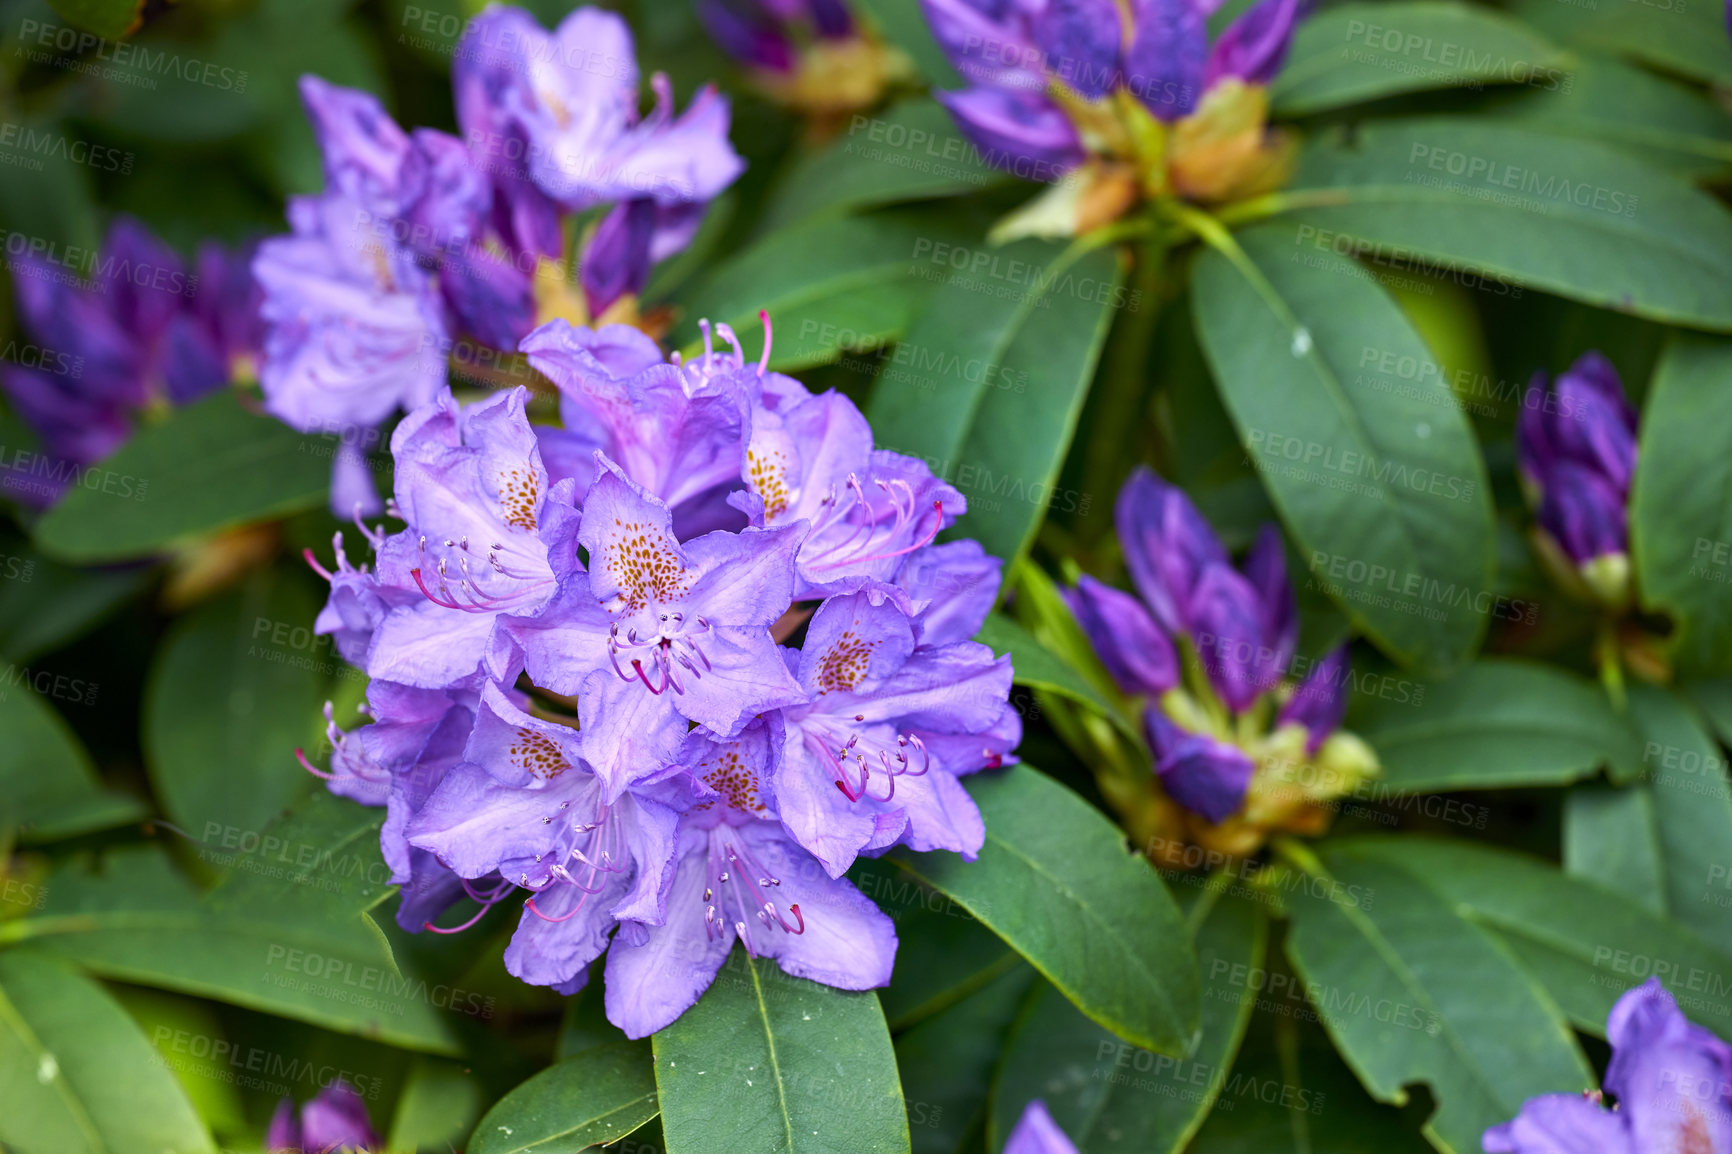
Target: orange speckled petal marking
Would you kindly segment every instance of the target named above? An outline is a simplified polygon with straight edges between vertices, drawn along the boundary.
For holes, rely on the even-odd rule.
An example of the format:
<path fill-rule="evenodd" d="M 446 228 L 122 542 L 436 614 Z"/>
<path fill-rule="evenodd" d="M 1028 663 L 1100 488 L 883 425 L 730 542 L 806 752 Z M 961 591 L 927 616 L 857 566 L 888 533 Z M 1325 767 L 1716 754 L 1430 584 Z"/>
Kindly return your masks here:
<path fill-rule="evenodd" d="M 844 632 L 821 658 L 817 678 L 819 693 L 824 694 L 838 690 L 852 690 L 864 679 L 870 667 L 870 658 L 878 642 L 862 640 L 851 629 Z"/>
<path fill-rule="evenodd" d="M 650 522 L 615 519 L 609 528 L 600 560 L 607 574 L 630 610 L 640 610 L 652 602 L 665 603 L 680 599 L 689 588 L 694 578 L 685 569 L 672 536 Z"/>
<path fill-rule="evenodd" d="M 515 739 L 509 748 L 513 763 L 541 780 L 550 780 L 570 769 L 570 762 L 552 739 L 541 733 L 527 728 L 517 728 Z"/>
<path fill-rule="evenodd" d="M 763 446 L 748 450 L 748 475 L 753 491 L 764 501 L 764 518 L 766 523 L 770 523 L 787 510 L 790 502 L 787 456 L 781 449 Z"/>
<path fill-rule="evenodd" d="M 502 471 L 498 479 L 498 497 L 506 524 L 529 531 L 538 529 L 537 510 L 540 500 L 540 479 L 531 465 L 526 462 L 523 466 Z"/>
<path fill-rule="evenodd" d="M 761 783 L 758 772 L 742 755 L 738 744 L 713 746 L 715 753 L 696 766 L 696 775 L 721 795 L 725 803 L 741 811 L 761 816 L 768 816 L 768 811 L 761 798 Z"/>

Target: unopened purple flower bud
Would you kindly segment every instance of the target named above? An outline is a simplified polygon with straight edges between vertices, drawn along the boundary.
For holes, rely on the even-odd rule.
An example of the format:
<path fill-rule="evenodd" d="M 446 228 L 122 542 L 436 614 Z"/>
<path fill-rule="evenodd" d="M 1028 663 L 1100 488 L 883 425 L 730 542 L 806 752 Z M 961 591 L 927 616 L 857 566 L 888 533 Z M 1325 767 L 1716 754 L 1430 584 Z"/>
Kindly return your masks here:
<path fill-rule="evenodd" d="M 1049 69 L 1070 87 L 1085 97 L 1097 99 L 1107 94 L 1119 77 L 1123 35 L 1117 4 L 1112 0 L 1050 0 L 1032 20 L 1032 28 L 1037 42 L 1045 51 Z"/>
<path fill-rule="evenodd" d="M 938 92 L 933 95 L 951 112 L 961 130 L 982 153 L 994 157 L 999 166 L 1026 173 L 1030 176 L 1052 178 L 1083 162 L 1087 154 L 1073 124 L 1056 106 L 1039 97 L 992 88 L 973 88 L 958 92 Z"/>
<path fill-rule="evenodd" d="M 1580 566 L 1601 556 L 1628 552 L 1628 518 L 1625 495 L 1601 474 L 1566 460 L 1554 466 L 1543 491 L 1538 517 L 1541 527 L 1556 540 L 1570 560 Z"/>
<path fill-rule="evenodd" d="M 767 19 L 762 11 L 753 11 L 759 6 L 730 0 L 697 0 L 697 13 L 708 34 L 730 57 L 749 67 L 774 72 L 790 72 L 795 66 L 795 51 L 780 29 Z"/>
<path fill-rule="evenodd" d="M 311 1154 L 342 1150 L 368 1151 L 380 1149 L 382 1141 L 372 1127 L 364 1102 L 358 1093 L 345 1082 L 337 1081 L 322 1090 L 301 1109 L 299 1120 L 295 1118 L 291 1099 L 283 1098 L 274 1114 L 266 1135 L 266 1148 L 273 1154 L 282 1151 Z"/>
<path fill-rule="evenodd" d="M 1211 88 L 1219 79 L 1237 77 L 1251 84 L 1266 85 L 1272 81 L 1284 63 L 1302 7 L 1302 0 L 1261 0 L 1231 24 L 1211 49 L 1205 68 L 1204 85 Z"/>
<path fill-rule="evenodd" d="M 1029 1102 L 1004 1147 L 1003 1154 L 1077 1154 L 1077 1148 L 1056 1124 L 1042 1100 L 1035 1099 Z"/>
<path fill-rule="evenodd" d="M 1281 724 L 1292 722 L 1304 726 L 1307 731 L 1307 755 L 1314 755 L 1331 733 L 1340 726 L 1346 709 L 1346 688 L 1350 674 L 1348 647 L 1343 643 L 1317 664 L 1282 708 L 1277 721 Z"/>
<path fill-rule="evenodd" d="M 1205 569 L 1190 602 L 1190 637 L 1211 683 L 1229 707 L 1239 712 L 1250 707 L 1267 686 L 1266 677 L 1271 664 L 1279 675 L 1264 629 L 1264 605 L 1255 586 L 1226 564 L 1212 564 Z"/>
<path fill-rule="evenodd" d="M 1190 601 L 1206 567 L 1229 564 L 1225 549 L 1186 495 L 1145 468 L 1139 468 L 1122 488 L 1115 506 L 1115 522 L 1127 566 L 1135 584 L 1163 628 L 1175 635 L 1190 631 Z"/>
<path fill-rule="evenodd" d="M 1066 601 L 1108 671 L 1126 694 L 1156 696 L 1178 684 L 1178 662 L 1172 644 L 1137 598 L 1084 575 L 1074 589 L 1063 590 Z"/>
<path fill-rule="evenodd" d="M 1549 390 L 1544 373 L 1536 373 L 1525 394 L 1516 432 L 1518 461 L 1524 476 L 1535 489 L 1544 492 L 1558 463 L 1567 461 L 1600 473 L 1617 491 L 1627 494 L 1635 463 L 1637 420 L 1615 368 L 1603 355 L 1591 350 L 1577 359 Z"/>
<path fill-rule="evenodd" d="M 1283 676 L 1296 648 L 1299 628 L 1296 596 L 1288 580 L 1284 546 L 1279 530 L 1272 525 L 1265 525 L 1243 562 L 1242 569 L 1245 577 L 1257 592 L 1262 610 L 1262 640 L 1254 662 L 1252 677 L 1259 692 L 1273 688 Z"/>
<path fill-rule="evenodd" d="M 1155 769 L 1166 792 L 1181 805 L 1217 824 L 1227 819 L 1240 808 L 1255 772 L 1255 765 L 1243 750 L 1204 734 L 1188 732 L 1169 719 L 1157 706 L 1145 711 L 1145 731 L 1155 758 Z"/>
<path fill-rule="evenodd" d="M 621 202 L 604 217 L 587 246 L 582 259 L 581 278 L 590 314 L 597 317 L 622 296 L 640 293 L 648 279 L 657 213 L 656 203 L 647 197 Z"/>

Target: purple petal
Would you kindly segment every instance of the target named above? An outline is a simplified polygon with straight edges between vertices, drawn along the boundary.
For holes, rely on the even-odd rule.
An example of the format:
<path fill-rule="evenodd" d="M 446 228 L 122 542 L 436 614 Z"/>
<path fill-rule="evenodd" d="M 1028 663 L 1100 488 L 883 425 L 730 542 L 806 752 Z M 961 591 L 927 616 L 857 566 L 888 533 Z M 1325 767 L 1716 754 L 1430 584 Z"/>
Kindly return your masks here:
<path fill-rule="evenodd" d="M 601 900 L 608 894 L 592 895 L 575 886 L 554 885 L 534 897 L 534 909 L 525 906 L 517 928 L 504 954 L 506 970 L 530 985 L 563 986 L 575 980 L 606 949 L 616 921 Z"/>
<path fill-rule="evenodd" d="M 1487 1129 L 1481 1143 L 1486 1154 L 1645 1154 L 1665 1148 L 1638 1146 L 1632 1142 L 1624 1119 L 1578 1094 L 1552 1094 L 1528 1099 L 1515 1120 Z"/>
<path fill-rule="evenodd" d="M 1110 674 L 1126 694 L 1156 696 L 1178 684 L 1178 660 L 1171 642 L 1136 598 L 1084 574 L 1075 589 L 1063 590 L 1066 602 Z"/>
<path fill-rule="evenodd" d="M 1236 19 L 1223 33 L 1209 52 L 1204 79 L 1204 89 L 1214 86 L 1221 78 L 1236 77 L 1254 85 L 1267 85 L 1272 82 L 1284 63 L 1304 0 L 1261 0 Z"/>
<path fill-rule="evenodd" d="M 611 170 L 609 200 L 645 195 L 666 206 L 707 202 L 727 188 L 746 167 L 729 140 L 731 109 L 727 98 L 708 85 L 694 96 L 685 113 L 671 120 L 671 99 L 658 92 L 658 111 L 623 138 L 606 163 Z"/>
<path fill-rule="evenodd" d="M 704 893 L 707 887 L 708 836 L 703 830 L 688 828 L 682 833 L 677 871 L 668 894 L 666 923 L 644 929 L 641 944 L 630 944 L 619 934 L 607 954 L 605 1000 L 607 1018 L 632 1038 L 643 1038 L 669 1025 L 696 1001 L 714 980 L 735 940 L 733 928 L 724 923 L 715 937 L 706 932 Z"/>
<path fill-rule="evenodd" d="M 1239 811 L 1256 768 L 1244 751 L 1208 736 L 1184 731 L 1155 707 L 1145 711 L 1145 729 L 1156 760 L 1156 771 L 1166 792 L 1181 805 L 1217 824 Z"/>
<path fill-rule="evenodd" d="M 492 349 L 513 349 L 526 337 L 534 325 L 535 311 L 532 276 L 509 257 L 499 255 L 480 245 L 471 245 L 461 251 L 448 254 L 439 267 L 440 294 L 461 329 Z"/>
<path fill-rule="evenodd" d="M 924 645 L 940 645 L 971 639 L 979 632 L 998 597 L 1002 580 L 1003 560 L 987 553 L 977 541 L 966 539 L 926 547 L 909 555 L 895 581 L 916 602 L 926 602 L 913 618 L 918 642 Z"/>
<path fill-rule="evenodd" d="M 1226 551 L 1188 497 L 1144 468 L 1137 469 L 1122 488 L 1115 505 L 1115 523 L 1126 563 L 1137 589 L 1164 630 L 1175 636 L 1190 631 L 1190 599 L 1207 566 L 1228 564 Z"/>
<path fill-rule="evenodd" d="M 1347 699 L 1346 688 L 1351 676 L 1348 647 L 1344 644 L 1335 649 L 1314 667 L 1280 711 L 1278 723 L 1298 723 L 1308 731 L 1307 755 L 1314 755 L 1325 739 L 1339 727 L 1345 712 Z"/>
<path fill-rule="evenodd" d="M 402 207 L 401 169 L 410 149 L 410 140 L 372 94 L 333 85 L 313 74 L 302 75 L 298 85 L 323 156 L 328 189 L 341 193 L 383 218 L 395 217 Z"/>
<path fill-rule="evenodd" d="M 1126 55 L 1127 88 L 1159 119 L 1170 122 L 1194 112 L 1204 87 L 1205 61 L 1208 52 L 1206 16 L 1195 0 L 1135 0 L 1134 33 Z"/>
<path fill-rule="evenodd" d="M 673 693 L 653 694 L 636 680 L 624 681 L 610 667 L 594 671 L 582 685 L 578 703 L 584 753 L 610 797 L 677 760 L 686 731 L 686 724 L 670 699 Z"/>
<path fill-rule="evenodd" d="M 345 1082 L 337 1081 L 321 1091 L 303 1107 L 301 1114 L 304 1147 L 317 1152 L 346 1147 L 377 1149 L 383 1141 L 372 1128 L 364 1101 L 356 1091 Z"/>
<path fill-rule="evenodd" d="M 1122 29 L 1117 0 L 1050 0 L 1033 19 L 1031 29 L 1037 42 L 1045 49 L 1048 70 L 1080 94 L 1090 99 L 1100 98 L 1111 90 L 1120 76 Z"/>
<path fill-rule="evenodd" d="M 1035 1099 L 1029 1102 L 1004 1147 L 1002 1154 L 1077 1154 L 1077 1149 L 1054 1122 L 1043 1101 Z"/>
<path fill-rule="evenodd" d="M 300 1124 L 292 1098 L 284 1097 L 277 1105 L 267 1130 L 265 1145 L 269 1154 L 277 1154 L 281 1151 L 291 1151 L 295 1154 L 302 1154 L 302 1137 Z"/>
<path fill-rule="evenodd" d="M 1543 494 L 1538 517 L 1540 525 L 1556 540 L 1572 561 L 1582 564 L 1604 555 L 1628 552 L 1628 516 L 1624 495 L 1597 471 L 1564 460 L 1554 466 Z"/>
<path fill-rule="evenodd" d="M 622 296 L 641 294 L 650 272 L 650 250 L 656 219 L 656 203 L 647 197 L 621 202 L 605 216 L 584 250 L 581 267 L 581 279 L 590 314 L 598 316 Z"/>
<path fill-rule="evenodd" d="M 811 619 L 799 662 L 799 682 L 814 699 L 832 693 L 875 689 L 905 664 L 914 649 L 912 624 L 902 611 L 888 601 L 875 604 L 865 593 L 830 598 L 821 605 Z"/>
<path fill-rule="evenodd" d="M 1616 1096 L 1629 1130 L 1632 1149 L 1642 1151 L 1723 1151 L 1732 1149 L 1732 1046 L 1687 1020 L 1656 977 L 1621 996 L 1608 1019 L 1607 1035 L 1614 1051 L 1605 1079 L 1606 1090 Z"/>
<path fill-rule="evenodd" d="M 338 441 L 333 458 L 330 500 L 330 507 L 334 514 L 346 518 L 378 515 L 384 511 L 384 504 L 378 494 L 371 463 L 366 455 L 354 441 L 344 438 Z"/>
<path fill-rule="evenodd" d="M 782 767 L 775 784 L 775 798 L 782 822 L 796 841 L 814 857 L 831 877 L 841 877 L 873 839 L 877 825 L 875 808 L 853 803 L 838 789 L 834 760 L 823 753 L 828 732 L 810 733 L 790 720 L 782 760 Z"/>
<path fill-rule="evenodd" d="M 1191 636 L 1199 658 L 1210 681 L 1227 704 L 1237 712 L 1249 708 L 1263 690 L 1262 675 L 1274 662 L 1274 652 L 1264 632 L 1264 608 L 1256 588 L 1245 578 L 1223 563 L 1207 566 L 1190 599 Z"/>
<path fill-rule="evenodd" d="M 1615 368 L 1598 352 L 1589 352 L 1577 360 L 1558 380 L 1554 392 L 1557 411 L 1551 415 L 1550 442 L 1561 458 L 1597 470 L 1619 491 L 1627 493 L 1635 465 L 1637 448 L 1635 414 L 1628 402 Z"/>
<path fill-rule="evenodd" d="M 990 164 L 1024 178 L 1044 182 L 1054 182 L 1086 159 L 1086 151 L 1075 127 L 1061 109 L 1037 93 L 1011 92 L 996 88 L 972 88 L 957 92 L 934 92 L 934 96 L 950 111 L 958 126 Z"/>
<path fill-rule="evenodd" d="M 921 0 L 921 7 L 934 38 L 961 75 L 974 84 L 1034 94 L 1045 90 L 1046 55 L 1038 46 L 1019 5 L 962 0 Z"/>
<path fill-rule="evenodd" d="M 794 844 L 778 824 L 760 821 L 741 828 L 740 835 L 761 862 L 781 883 L 774 898 L 780 908 L 799 906 L 803 933 L 755 932 L 753 940 L 762 954 L 776 958 L 783 971 L 840 989 L 861 990 L 888 985 L 898 943 L 893 922 L 847 880 L 825 876 L 805 851 Z"/>
<path fill-rule="evenodd" d="M 1254 668 L 1254 682 L 1260 692 L 1273 688 L 1287 672 L 1297 645 L 1299 629 L 1296 595 L 1288 580 L 1284 545 L 1280 532 L 1272 525 L 1265 525 L 1242 563 L 1242 571 L 1258 595 L 1262 609 L 1261 625 L 1263 644 Z"/>
<path fill-rule="evenodd" d="M 794 49 L 775 26 L 765 20 L 744 14 L 737 10 L 743 6 L 723 0 L 697 0 L 697 13 L 708 34 L 729 56 L 748 67 L 777 72 L 792 72 L 795 62 Z"/>

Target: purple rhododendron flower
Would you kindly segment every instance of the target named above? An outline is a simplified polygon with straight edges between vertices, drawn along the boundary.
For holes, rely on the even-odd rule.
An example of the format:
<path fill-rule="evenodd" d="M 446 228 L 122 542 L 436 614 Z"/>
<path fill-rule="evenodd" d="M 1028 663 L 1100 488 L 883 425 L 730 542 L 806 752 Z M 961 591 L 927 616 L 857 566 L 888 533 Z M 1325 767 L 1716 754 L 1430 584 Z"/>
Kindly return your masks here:
<path fill-rule="evenodd" d="M 1604 1086 L 1616 1099 L 1616 1109 L 1606 1110 L 1595 1095 L 1553 1094 L 1529 1099 L 1515 1119 L 1487 1130 L 1482 1143 L 1487 1154 L 1725 1154 L 1732 1149 L 1732 1046 L 1702 1027 L 1691 1024 L 1657 978 L 1622 995 L 1608 1017 L 1607 1034 L 1613 1051 Z"/>
<path fill-rule="evenodd" d="M 1029 1102 L 1003 1148 L 1003 1154 L 1077 1154 L 1077 1148 L 1056 1124 L 1042 1100 L 1035 1099 Z"/>
<path fill-rule="evenodd" d="M 1637 456 L 1637 417 L 1614 366 L 1600 353 L 1593 351 L 1583 354 L 1552 386 L 1538 373 L 1524 396 L 1516 437 L 1518 461 L 1525 483 L 1538 495 L 1540 524 L 1577 566 L 1602 557 L 1627 553 L 1628 546 L 1627 505 Z"/>
<path fill-rule="evenodd" d="M 25 331 L 40 351 L 30 364 L 0 364 L 0 386 L 21 417 L 41 438 L 46 457 L 82 468 L 107 456 L 129 437 L 134 412 L 156 403 L 188 404 L 225 385 L 257 348 L 258 332 L 246 312 L 257 296 L 242 255 L 210 243 L 201 247 L 192 273 L 178 256 L 137 221 L 122 215 L 114 220 L 86 281 L 71 276 L 66 269 L 26 252 L 11 259 L 17 308 Z M 13 489 L 36 505 L 52 503 L 67 482 L 64 469 L 56 468 L 53 478 L 18 477 Z"/>
<path fill-rule="evenodd" d="M 979 765 L 955 765 L 924 734 L 980 735 L 1000 721 L 1012 677 L 1008 659 L 996 659 L 989 648 L 971 641 L 916 646 L 912 621 L 893 601 L 861 593 L 830 598 L 813 616 L 797 663 L 799 683 L 811 700 L 783 711 L 787 737 L 778 795 L 782 820 L 833 876 L 841 876 L 859 854 L 903 843 L 917 850 L 947 849 L 972 859 L 983 843 L 984 828 L 974 803 L 955 778 Z"/>
<path fill-rule="evenodd" d="M 296 1113 L 292 1100 L 286 1097 L 279 1103 L 266 1132 L 265 1147 L 269 1154 L 331 1154 L 336 1151 L 378 1151 L 383 1149 L 382 1140 L 373 1129 L 363 1099 L 350 1085 L 339 1080 L 321 1090 Z"/>
<path fill-rule="evenodd" d="M 534 682 L 560 693 L 579 695 L 585 755 L 613 791 L 674 756 L 689 720 L 722 735 L 735 734 L 756 713 L 801 701 L 805 694 L 784 665 L 769 628 L 790 604 L 794 554 L 802 535 L 797 528 L 713 532 L 681 543 L 674 535 L 669 509 L 627 478 L 617 464 L 598 453 L 601 473 L 584 500 L 578 540 L 589 556 L 589 567 L 564 579 L 555 602 L 536 620 L 515 619 L 511 625 Z"/>
<path fill-rule="evenodd" d="M 693 800 L 680 821 L 676 870 L 661 923 L 621 930 L 606 964 L 606 1004 L 609 1018 L 634 1039 L 663 1028 L 696 1002 L 718 973 L 737 937 L 752 957 L 773 957 L 786 972 L 839 988 L 861 990 L 888 985 L 897 944 L 893 922 L 849 882 L 829 876 L 776 818 L 783 736 L 774 716 L 752 722 L 735 737 L 723 740 L 696 730 L 687 738 L 680 759 Z"/>

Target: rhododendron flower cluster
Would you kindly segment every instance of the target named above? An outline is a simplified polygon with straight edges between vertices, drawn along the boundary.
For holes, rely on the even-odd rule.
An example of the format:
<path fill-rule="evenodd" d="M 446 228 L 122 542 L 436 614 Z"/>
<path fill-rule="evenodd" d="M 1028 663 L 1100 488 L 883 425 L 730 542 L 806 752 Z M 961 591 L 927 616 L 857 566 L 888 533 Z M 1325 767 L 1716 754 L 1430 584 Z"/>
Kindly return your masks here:
<path fill-rule="evenodd" d="M 1351 672 L 1344 644 L 1313 665 L 1295 683 L 1298 612 L 1278 530 L 1267 525 L 1238 566 L 1188 497 L 1144 468 L 1136 471 L 1119 494 L 1114 517 L 1125 561 L 1140 598 L 1085 576 L 1064 596 L 1109 676 L 1126 695 L 1146 700 L 1144 727 L 1164 795 L 1156 823 L 1173 834 L 1161 843 L 1180 848 L 1186 841 L 1237 854 L 1255 850 L 1270 830 L 1288 827 L 1316 833 L 1327 819 L 1327 801 L 1350 792 L 1379 766 L 1364 742 L 1340 729 Z"/>
<path fill-rule="evenodd" d="M 332 725 L 331 789 L 387 810 L 382 849 L 404 894 L 398 920 L 406 929 L 454 933 L 509 898 L 523 908 L 504 961 L 520 979 L 574 993 L 605 950 L 607 1014 L 634 1038 L 667 1026 L 707 989 L 735 940 L 791 973 L 852 990 L 886 984 L 897 944 L 892 922 L 842 876 L 857 858 L 900 846 L 975 856 L 985 839 L 980 815 L 958 777 L 1009 761 L 1021 728 L 1008 702 L 1010 663 L 972 639 L 998 594 L 1000 565 L 972 541 L 934 542 L 965 510 L 964 498 L 915 459 L 873 449 L 870 427 L 851 401 L 766 370 L 747 361 L 726 325 L 715 331 L 729 347 L 683 362 L 633 328 L 548 322 L 522 342 L 529 359 L 560 389 L 561 425 L 530 425 L 521 387 L 463 406 L 444 392 L 412 411 L 394 433 L 396 532 L 365 530 L 377 561 L 357 568 L 338 544 L 329 602 L 317 626 L 370 675 L 367 723 L 346 734 Z"/>
<path fill-rule="evenodd" d="M 667 77 L 653 76 L 654 109 L 640 114 L 638 74 L 630 29 L 617 15 L 581 7 L 550 34 L 519 8 L 493 7 L 471 21 L 453 56 L 453 88 L 462 138 L 425 128 L 404 132 L 373 96 L 304 76 L 300 88 L 324 158 L 325 190 L 289 203 L 290 234 L 265 241 L 254 265 L 268 328 L 260 377 L 270 411 L 299 430 L 345 434 L 334 468 L 332 507 L 341 515 L 379 510 L 378 499 L 353 433 L 433 400 L 443 387 L 450 359 L 471 345 L 509 353 L 546 316 L 632 318 L 652 265 L 689 244 L 708 204 L 744 167 L 728 141 L 729 105 L 707 87 L 677 117 Z M 607 210 L 584 236 L 567 244 L 570 217 L 603 207 Z"/>

